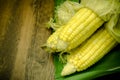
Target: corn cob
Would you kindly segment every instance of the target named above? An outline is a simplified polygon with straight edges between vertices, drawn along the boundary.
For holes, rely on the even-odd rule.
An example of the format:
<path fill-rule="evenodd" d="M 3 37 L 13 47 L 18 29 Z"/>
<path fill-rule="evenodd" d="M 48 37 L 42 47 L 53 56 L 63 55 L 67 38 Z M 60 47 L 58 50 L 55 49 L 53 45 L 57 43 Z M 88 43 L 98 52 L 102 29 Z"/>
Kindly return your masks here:
<path fill-rule="evenodd" d="M 95 34 L 82 44 L 82 45 L 70 52 L 70 55 L 68 55 L 67 62 L 67 63 L 63 70 L 61 74 L 63 76 L 71 74 L 77 71 L 82 71 L 86 69 L 97 62 L 99 60 L 106 54 L 114 47 L 116 46 L 117 42 L 106 30 L 107 29 L 103 28 L 99 30 L 98 30 Z"/>
<path fill-rule="evenodd" d="M 61 27 L 48 38 L 47 43 L 47 49 L 46 50 L 50 53 L 55 52 L 57 50 L 58 52 L 57 48 L 58 50 L 59 46 L 63 46 L 63 49 L 65 45 L 63 45 L 65 44 L 61 42 L 61 44 L 59 40 L 58 42 L 59 39 L 58 38 L 59 33 L 60 33 L 64 26 L 63 26 Z"/>
<path fill-rule="evenodd" d="M 90 36 L 101 26 L 104 22 L 98 15 L 91 10 L 87 8 L 81 8 L 68 22 L 65 26 L 64 24 L 64 27 L 60 27 L 64 29 L 59 30 L 59 29 L 50 37 L 49 38 L 47 41 L 47 47 L 52 49 L 53 45 L 57 52 L 58 51 L 68 51 L 78 46 L 79 45 Z M 56 33 L 60 33 L 57 35 L 56 34 Z M 58 36 L 56 39 L 55 35 L 56 36 Z"/>

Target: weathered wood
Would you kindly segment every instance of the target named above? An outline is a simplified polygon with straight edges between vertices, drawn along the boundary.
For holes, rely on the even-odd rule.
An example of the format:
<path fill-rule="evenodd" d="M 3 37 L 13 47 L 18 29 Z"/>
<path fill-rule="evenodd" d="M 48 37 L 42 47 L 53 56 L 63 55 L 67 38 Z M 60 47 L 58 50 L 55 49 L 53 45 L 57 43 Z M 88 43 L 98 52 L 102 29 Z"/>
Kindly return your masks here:
<path fill-rule="evenodd" d="M 54 80 L 54 68 L 53 63 L 52 56 L 44 51 L 41 47 L 45 42 L 50 34 L 50 32 L 47 28 L 46 30 L 46 24 L 50 18 L 53 14 L 54 1 L 52 0 L 8 0 L 0 0 L 0 80 Z"/>

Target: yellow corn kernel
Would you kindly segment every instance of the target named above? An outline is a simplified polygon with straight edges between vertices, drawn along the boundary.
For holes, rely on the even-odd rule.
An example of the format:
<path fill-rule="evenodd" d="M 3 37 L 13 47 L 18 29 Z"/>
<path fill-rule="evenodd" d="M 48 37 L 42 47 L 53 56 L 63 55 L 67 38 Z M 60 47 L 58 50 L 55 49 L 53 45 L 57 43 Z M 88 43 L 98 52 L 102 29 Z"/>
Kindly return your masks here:
<path fill-rule="evenodd" d="M 58 49 L 56 47 L 58 38 L 58 34 L 59 34 L 62 28 L 63 27 L 60 28 L 49 37 L 47 41 L 47 47 L 52 49 L 54 50 Z"/>
<path fill-rule="evenodd" d="M 91 10 L 87 8 L 81 8 L 68 22 L 65 26 L 64 24 L 64 28 L 63 26 L 60 31 L 59 29 L 52 35 L 53 36 L 49 38 L 47 42 L 48 45 L 49 43 L 49 47 L 52 49 L 53 44 L 55 49 L 57 49 L 54 51 L 69 51 L 74 48 L 75 48 L 79 45 L 94 33 L 104 22 L 98 15 Z M 57 42 L 57 44 L 54 43 L 55 39 Z M 60 33 L 57 35 L 55 34 Z M 49 41 L 50 40 L 52 41 Z"/>
<path fill-rule="evenodd" d="M 79 47 L 75 49 L 70 52 L 70 56 L 69 54 L 67 60 L 67 64 L 64 68 L 62 72 L 62 76 L 68 75 L 74 73 L 76 71 L 82 71 L 86 69 L 97 62 L 99 60 L 106 54 L 114 47 L 117 45 L 117 41 L 107 32 L 105 28 L 102 28 L 95 33 L 87 40 Z M 68 73 L 66 68 L 72 65 L 72 69 L 73 67 L 74 69 L 69 71 Z M 74 72 L 69 72 L 72 71 Z M 77 57 L 77 61 L 76 59 Z"/>
<path fill-rule="evenodd" d="M 74 15 L 72 19 L 70 19 L 70 20 L 66 26 L 66 28 L 65 26 L 62 32 L 61 30 L 61 33 L 59 35 L 59 39 L 68 44 L 67 49 L 68 50 L 70 50 L 78 46 L 79 45 L 85 40 L 92 34 L 93 34 L 94 30 L 95 32 L 96 30 L 97 29 L 102 25 L 104 21 L 97 15 L 91 10 L 87 8 L 81 8 L 83 9 L 78 12 L 77 14 L 76 12 L 77 15 Z M 78 14 L 79 12 L 79 17 Z M 71 23 L 73 24 L 68 24 Z"/>

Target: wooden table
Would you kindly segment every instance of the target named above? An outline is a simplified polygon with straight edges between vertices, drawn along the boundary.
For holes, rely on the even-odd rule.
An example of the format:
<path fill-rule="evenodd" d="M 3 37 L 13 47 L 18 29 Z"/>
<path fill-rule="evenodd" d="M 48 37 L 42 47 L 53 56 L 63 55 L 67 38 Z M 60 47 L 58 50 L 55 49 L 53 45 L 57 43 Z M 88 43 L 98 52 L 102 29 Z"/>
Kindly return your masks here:
<path fill-rule="evenodd" d="M 51 17 L 52 17 L 54 9 L 54 0 L 0 0 L 0 80 L 54 80 L 54 68 L 52 56 L 44 51 L 41 47 L 46 41 L 48 37 L 51 33 L 46 27 L 46 24 L 50 18 Z"/>

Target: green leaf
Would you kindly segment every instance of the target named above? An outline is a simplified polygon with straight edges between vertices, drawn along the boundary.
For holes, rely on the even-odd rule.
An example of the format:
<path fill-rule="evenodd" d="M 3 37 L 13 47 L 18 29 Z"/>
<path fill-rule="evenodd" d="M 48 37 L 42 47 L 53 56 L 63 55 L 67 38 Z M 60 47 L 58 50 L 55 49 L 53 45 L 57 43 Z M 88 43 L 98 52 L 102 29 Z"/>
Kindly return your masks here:
<path fill-rule="evenodd" d="M 81 72 L 78 72 L 74 74 L 64 77 L 61 76 L 61 72 L 63 68 L 64 64 L 62 64 L 59 60 L 58 55 L 54 55 L 54 59 L 55 71 L 55 80 L 91 80 L 95 78 L 110 74 L 118 72 L 120 72 L 120 60 L 119 62 L 120 56 L 120 52 L 119 48 L 120 50 L 120 45 L 119 45 L 112 50 L 105 56 L 99 61 L 94 65 L 89 68 L 88 69 Z"/>

